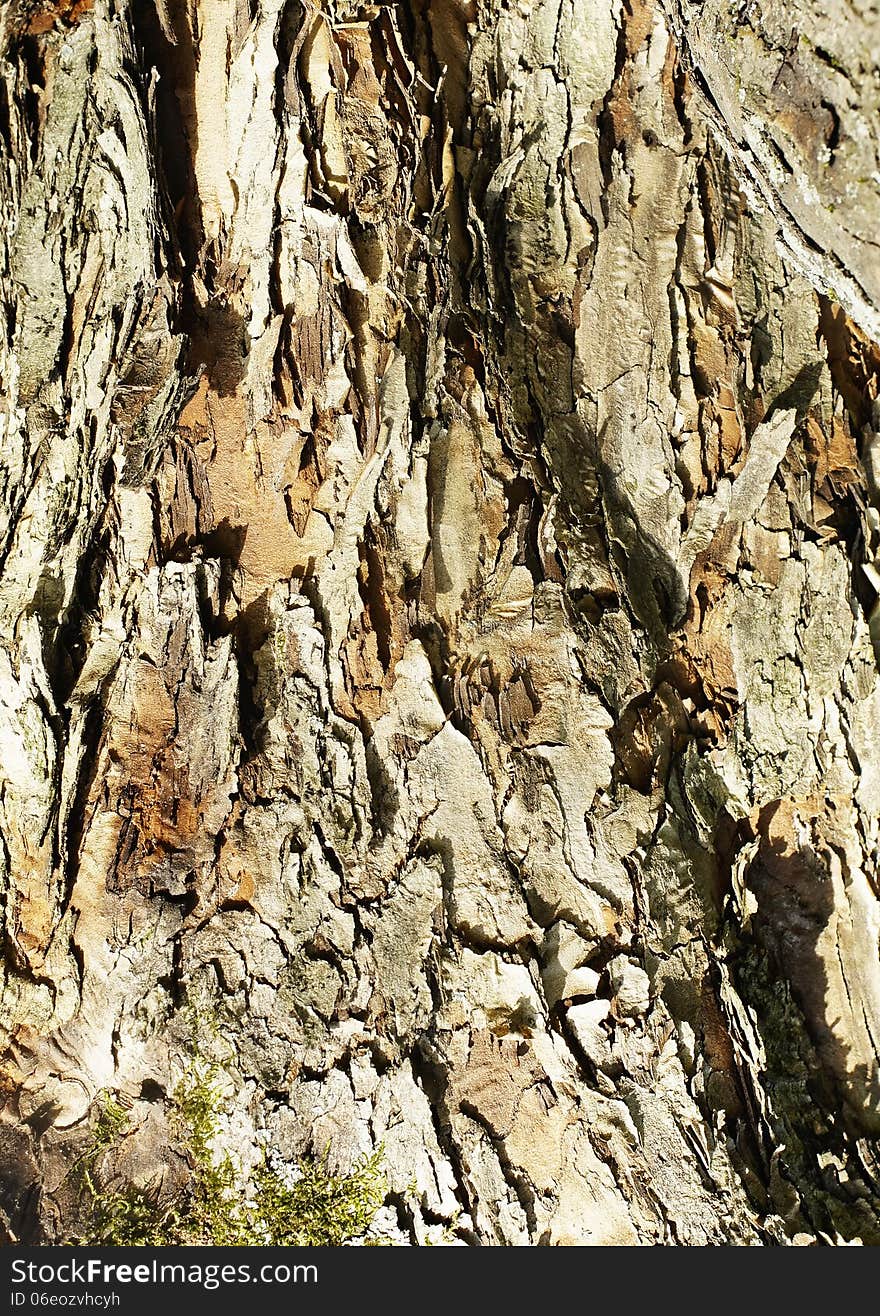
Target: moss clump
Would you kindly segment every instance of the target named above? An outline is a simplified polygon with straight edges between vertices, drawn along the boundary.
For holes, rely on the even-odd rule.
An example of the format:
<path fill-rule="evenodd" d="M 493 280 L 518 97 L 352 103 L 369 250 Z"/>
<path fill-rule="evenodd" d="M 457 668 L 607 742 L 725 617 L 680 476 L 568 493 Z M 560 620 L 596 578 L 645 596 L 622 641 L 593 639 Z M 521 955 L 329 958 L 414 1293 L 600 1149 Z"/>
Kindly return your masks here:
<path fill-rule="evenodd" d="M 100 1099 L 100 1107 L 91 1145 L 87 1155 L 92 1160 L 119 1140 L 127 1128 L 129 1120 L 128 1112 L 108 1094 L 102 1093 Z"/>
<path fill-rule="evenodd" d="M 327 1155 L 321 1160 L 310 1159 L 301 1162 L 295 1177 L 285 1178 L 267 1163 L 259 1167 L 252 1177 L 255 1206 L 253 1218 L 262 1236 L 248 1241 L 274 1245 L 319 1246 L 340 1246 L 364 1235 L 384 1198 L 385 1182 L 381 1169 L 382 1153 L 380 1149 L 348 1175 L 336 1176 L 327 1172 Z"/>
<path fill-rule="evenodd" d="M 219 1070 L 197 1059 L 185 1074 L 172 1095 L 172 1123 L 191 1170 L 189 1185 L 170 1199 L 163 1200 L 159 1183 L 146 1188 L 103 1180 L 100 1165 L 130 1130 L 127 1112 L 111 1099 L 104 1099 L 91 1142 L 78 1167 L 86 1202 L 87 1234 L 69 1241 L 107 1246 L 178 1245 L 260 1246 L 264 1245 L 341 1246 L 363 1238 L 385 1196 L 381 1148 L 346 1175 L 333 1175 L 328 1169 L 328 1156 L 307 1159 L 295 1167 L 278 1168 L 267 1159 L 247 1175 L 226 1152 L 218 1157 L 213 1146 L 223 1105 Z"/>
<path fill-rule="evenodd" d="M 180 1237 L 180 1222 L 175 1202 L 165 1206 L 160 1206 L 158 1193 L 127 1185 L 123 1188 L 105 1192 L 93 1187 L 90 1228 L 87 1236 L 72 1241 L 79 1243 L 106 1246 L 163 1246 L 185 1240 Z"/>
<path fill-rule="evenodd" d="M 100 1163 L 108 1152 L 122 1140 L 129 1128 L 129 1113 L 107 1093 L 100 1096 L 100 1107 L 90 1144 L 77 1166 L 77 1175 L 88 1201 L 89 1238 L 74 1238 L 71 1242 L 119 1246 L 159 1245 L 164 1242 L 171 1227 L 172 1207 L 160 1208 L 158 1188 L 147 1190 L 126 1184 L 122 1189 L 108 1190 L 101 1185 Z"/>

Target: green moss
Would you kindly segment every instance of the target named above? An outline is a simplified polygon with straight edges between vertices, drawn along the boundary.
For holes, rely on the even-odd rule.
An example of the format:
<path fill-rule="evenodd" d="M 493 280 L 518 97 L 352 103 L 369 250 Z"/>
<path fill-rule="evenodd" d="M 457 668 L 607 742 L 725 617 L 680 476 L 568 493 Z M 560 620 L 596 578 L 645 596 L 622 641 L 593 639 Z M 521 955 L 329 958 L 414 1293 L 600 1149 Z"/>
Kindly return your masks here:
<path fill-rule="evenodd" d="M 89 1219 L 88 1238 L 76 1238 L 70 1241 L 77 1243 L 89 1242 L 106 1245 L 154 1245 L 163 1242 L 169 1228 L 169 1212 L 159 1207 L 158 1190 L 146 1191 L 129 1184 L 119 1189 L 107 1189 L 101 1182 L 100 1165 L 108 1152 L 118 1145 L 129 1130 L 129 1116 L 127 1111 L 107 1093 L 99 1096 L 99 1110 L 90 1143 L 76 1168 L 76 1175 L 88 1204 L 86 1213 Z"/>
<path fill-rule="evenodd" d="M 318 1246 L 322 1245 L 341 1246 L 365 1234 L 385 1195 L 385 1181 L 381 1169 L 382 1149 L 364 1160 L 349 1175 L 337 1176 L 328 1172 L 326 1153 L 322 1160 L 306 1160 L 301 1163 L 295 1178 L 285 1179 L 267 1163 L 257 1170 L 252 1179 L 255 1204 L 253 1219 L 262 1236 L 252 1241 L 274 1245 Z"/>
<path fill-rule="evenodd" d="M 158 1190 L 151 1192 L 127 1184 L 124 1188 L 105 1192 L 94 1186 L 90 1226 L 87 1237 L 75 1240 L 79 1243 L 108 1246 L 163 1246 L 180 1241 L 181 1225 L 175 1202 L 160 1207 Z"/>
<path fill-rule="evenodd" d="M 88 1158 L 92 1159 L 118 1141 L 127 1129 L 129 1118 L 127 1111 L 109 1093 L 102 1093 L 99 1098 L 100 1109 L 93 1134 L 93 1138 L 87 1153 Z"/>
<path fill-rule="evenodd" d="M 180 1149 L 191 1167 L 189 1185 L 171 1198 L 163 1200 L 160 1184 L 145 1188 L 104 1178 L 100 1169 L 129 1131 L 128 1113 L 110 1098 L 103 1099 L 91 1142 L 78 1167 L 88 1225 L 86 1233 L 70 1242 L 116 1246 L 218 1245 L 223 1246 L 275 1245 L 338 1246 L 363 1238 L 383 1200 L 387 1186 L 381 1169 L 382 1149 L 359 1163 L 348 1175 L 333 1175 L 328 1168 L 329 1147 L 322 1159 L 306 1159 L 296 1167 L 276 1168 L 268 1159 L 248 1174 L 226 1152 L 218 1156 L 213 1146 L 224 1105 L 219 1068 L 197 1057 L 172 1093 L 170 1116 Z"/>

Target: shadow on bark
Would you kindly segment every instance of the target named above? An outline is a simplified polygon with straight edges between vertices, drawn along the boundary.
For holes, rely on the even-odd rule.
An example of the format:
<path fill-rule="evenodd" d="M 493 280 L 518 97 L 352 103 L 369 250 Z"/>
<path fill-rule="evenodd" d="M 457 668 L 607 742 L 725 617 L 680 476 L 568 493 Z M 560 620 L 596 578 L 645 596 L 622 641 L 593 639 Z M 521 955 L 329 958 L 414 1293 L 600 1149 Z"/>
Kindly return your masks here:
<path fill-rule="evenodd" d="M 880 1114 L 880 1074 L 876 1065 L 853 1061 L 852 1049 L 843 1042 L 833 1012 L 834 991 L 820 942 L 835 911 L 834 886 L 827 859 L 816 845 L 792 842 L 790 828 L 774 834 L 773 822 L 785 803 L 777 800 L 761 809 L 757 825 L 758 852 L 748 868 L 747 885 L 758 906 L 730 961 L 734 982 L 744 1001 L 748 1003 L 766 1053 L 767 1069 L 760 1079 L 768 1099 L 777 1156 L 771 1158 L 770 1193 L 777 1210 L 785 1206 L 785 1180 L 791 1180 L 793 1205 L 799 1196 L 814 1228 L 873 1243 L 880 1243 L 880 1189 L 858 1145 L 860 1139 L 875 1134 Z M 858 966 L 840 961 L 847 994 L 846 973 L 853 973 L 852 992 L 858 991 Z M 834 1154 L 822 1165 L 819 1151 Z"/>

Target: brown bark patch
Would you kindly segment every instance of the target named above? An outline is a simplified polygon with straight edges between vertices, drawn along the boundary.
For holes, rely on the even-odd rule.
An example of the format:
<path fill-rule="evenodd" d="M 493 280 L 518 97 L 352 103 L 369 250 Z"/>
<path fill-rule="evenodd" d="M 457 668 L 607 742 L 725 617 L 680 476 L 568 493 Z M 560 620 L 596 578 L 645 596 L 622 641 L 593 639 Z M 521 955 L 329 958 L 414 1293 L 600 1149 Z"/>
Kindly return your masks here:
<path fill-rule="evenodd" d="M 835 386 L 841 394 L 855 423 L 860 426 L 871 420 L 871 408 L 878 395 L 878 382 L 880 378 L 880 346 L 874 343 L 848 318 L 840 304 L 819 295 L 819 337 L 824 340 L 827 350 L 828 363 Z"/>
<path fill-rule="evenodd" d="M 28 35 L 42 35 L 50 31 L 60 22 L 70 25 L 76 24 L 94 9 L 94 0 L 44 0 L 37 9 L 33 12 L 25 29 Z"/>

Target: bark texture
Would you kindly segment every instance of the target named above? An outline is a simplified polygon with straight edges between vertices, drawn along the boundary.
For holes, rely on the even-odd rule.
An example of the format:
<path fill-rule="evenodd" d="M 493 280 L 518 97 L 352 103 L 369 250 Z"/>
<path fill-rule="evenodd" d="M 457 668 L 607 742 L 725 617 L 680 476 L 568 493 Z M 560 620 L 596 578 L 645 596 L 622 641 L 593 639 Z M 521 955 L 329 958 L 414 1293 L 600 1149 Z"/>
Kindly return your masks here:
<path fill-rule="evenodd" d="M 470 1244 L 800 1243 L 880 1240 L 880 906 L 876 881 L 880 803 L 880 540 L 878 8 L 864 0 L 409 0 L 8 0 L 0 5 L 2 513 L 0 552 L 0 880 L 5 913 L 0 1195 L 9 1238 L 45 1242 L 71 1235 L 79 1210 L 71 1175 L 108 1092 L 131 1111 L 118 1174 L 169 1193 L 182 1174 L 166 1102 L 195 1045 L 220 1066 L 229 1095 L 217 1142 L 251 1165 L 266 1144 L 282 1164 L 325 1149 L 341 1172 L 382 1143 L 389 1193 L 373 1229 L 403 1244 L 452 1239 Z"/>

